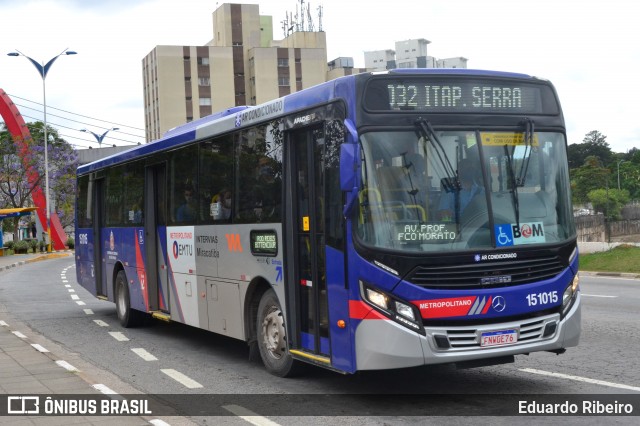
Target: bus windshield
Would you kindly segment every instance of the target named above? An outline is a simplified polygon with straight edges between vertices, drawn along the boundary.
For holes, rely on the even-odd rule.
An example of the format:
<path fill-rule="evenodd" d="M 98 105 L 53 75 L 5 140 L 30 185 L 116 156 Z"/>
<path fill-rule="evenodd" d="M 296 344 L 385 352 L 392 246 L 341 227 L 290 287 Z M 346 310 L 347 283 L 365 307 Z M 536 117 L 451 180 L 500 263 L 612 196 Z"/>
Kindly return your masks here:
<path fill-rule="evenodd" d="M 362 134 L 362 186 L 359 197 L 357 235 L 362 243 L 383 249 L 424 252 L 504 247 L 562 242 L 576 235 L 571 213 L 565 137 L 555 132 L 493 131 L 471 129 L 467 131 L 376 131 Z"/>

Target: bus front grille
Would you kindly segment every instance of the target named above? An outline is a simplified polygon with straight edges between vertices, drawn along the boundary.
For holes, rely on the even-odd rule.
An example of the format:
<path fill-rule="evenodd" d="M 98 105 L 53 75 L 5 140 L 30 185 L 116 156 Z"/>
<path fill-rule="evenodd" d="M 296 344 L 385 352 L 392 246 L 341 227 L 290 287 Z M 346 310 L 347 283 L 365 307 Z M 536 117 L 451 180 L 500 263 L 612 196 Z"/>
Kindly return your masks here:
<path fill-rule="evenodd" d="M 484 332 L 499 330 L 515 330 L 517 333 L 517 341 L 516 345 L 526 344 L 543 340 L 553 337 L 557 330 L 557 326 L 559 322 L 559 314 L 552 315 L 526 320 L 514 321 L 506 323 L 487 325 L 476 327 L 425 327 L 428 336 L 433 336 L 434 345 L 439 351 L 454 352 L 469 350 L 481 349 L 481 337 Z"/>
<path fill-rule="evenodd" d="M 517 260 L 505 262 L 487 262 L 467 265 L 419 266 L 413 270 L 406 279 L 409 282 L 422 287 L 432 289 L 472 289 L 506 287 L 530 283 L 551 278 L 563 271 L 566 266 L 557 256 Z"/>

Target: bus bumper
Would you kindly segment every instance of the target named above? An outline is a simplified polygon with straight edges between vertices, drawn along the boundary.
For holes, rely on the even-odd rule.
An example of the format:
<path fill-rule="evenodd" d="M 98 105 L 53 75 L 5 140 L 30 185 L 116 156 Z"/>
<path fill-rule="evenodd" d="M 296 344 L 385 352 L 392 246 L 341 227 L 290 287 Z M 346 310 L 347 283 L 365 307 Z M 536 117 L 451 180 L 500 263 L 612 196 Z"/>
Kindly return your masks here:
<path fill-rule="evenodd" d="M 390 320 L 364 320 L 358 327 L 355 334 L 357 370 L 374 370 L 410 367 L 432 364 L 454 363 L 475 360 L 496 358 L 542 351 L 555 351 L 578 345 L 581 331 L 581 306 L 580 291 L 571 309 L 563 319 L 557 314 L 495 324 L 446 327 L 425 327 L 426 336 L 420 335 Z M 481 347 L 480 342 L 482 333 L 503 330 L 518 330 L 518 342 L 514 344 L 486 347 Z"/>

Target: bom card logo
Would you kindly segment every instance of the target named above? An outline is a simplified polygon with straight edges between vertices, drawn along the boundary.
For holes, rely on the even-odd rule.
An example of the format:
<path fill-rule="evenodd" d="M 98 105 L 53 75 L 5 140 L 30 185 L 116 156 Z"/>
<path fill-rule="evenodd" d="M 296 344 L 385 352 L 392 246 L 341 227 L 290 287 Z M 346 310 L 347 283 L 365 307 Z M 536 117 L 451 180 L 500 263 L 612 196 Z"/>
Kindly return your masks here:
<path fill-rule="evenodd" d="M 519 228 L 517 224 L 498 224 L 494 226 L 494 231 L 497 247 L 501 247 L 540 243 L 544 243 L 546 240 L 544 230 L 544 226 L 542 222 L 530 222 L 528 223 L 521 223 Z"/>

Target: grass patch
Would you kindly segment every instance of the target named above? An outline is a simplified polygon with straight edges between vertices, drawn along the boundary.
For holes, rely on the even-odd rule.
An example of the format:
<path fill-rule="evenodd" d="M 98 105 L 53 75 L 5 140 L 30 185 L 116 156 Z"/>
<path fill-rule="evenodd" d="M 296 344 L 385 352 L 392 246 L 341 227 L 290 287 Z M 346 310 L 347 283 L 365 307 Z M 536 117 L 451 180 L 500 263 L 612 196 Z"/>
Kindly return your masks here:
<path fill-rule="evenodd" d="M 579 266 L 580 270 L 589 271 L 615 272 L 630 273 L 640 273 L 640 248 L 632 245 L 620 245 L 608 251 L 588 254 L 581 254 L 579 260 Z"/>

